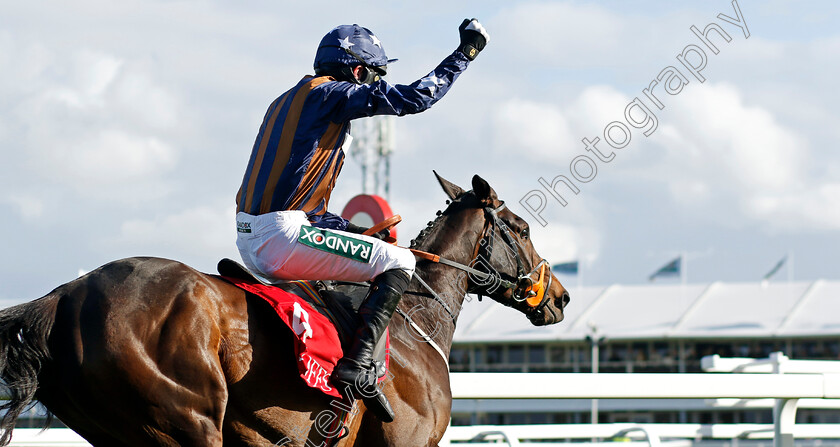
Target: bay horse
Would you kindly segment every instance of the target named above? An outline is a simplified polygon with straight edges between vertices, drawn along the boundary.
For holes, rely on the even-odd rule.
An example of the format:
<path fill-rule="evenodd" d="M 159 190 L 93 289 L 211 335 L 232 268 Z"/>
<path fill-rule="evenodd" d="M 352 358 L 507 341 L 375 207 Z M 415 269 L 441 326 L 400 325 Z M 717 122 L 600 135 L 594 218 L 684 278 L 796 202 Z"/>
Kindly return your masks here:
<path fill-rule="evenodd" d="M 346 436 L 335 443 L 338 433 L 324 433 L 336 402 L 304 384 L 297 370 L 291 334 L 264 300 L 246 293 L 217 276 L 201 273 L 179 262 L 156 258 L 131 258 L 112 262 L 59 288 L 39 299 L 0 311 L 0 373 L 10 396 L 0 426 L 0 444 L 7 445 L 17 416 L 35 399 L 94 446 L 322 446 L 437 446 L 450 421 L 451 399 L 448 362 L 457 316 L 467 292 L 482 294 L 524 313 L 534 326 L 561 322 L 569 294 L 550 272 L 538 281 L 547 288 L 538 306 L 521 298 L 514 286 L 498 287 L 533 274 L 533 267 L 545 264 L 530 242 L 528 224 L 505 207 L 486 181 L 475 175 L 469 192 L 437 176 L 449 199 L 447 206 L 412 243 L 412 247 L 456 263 L 474 266 L 472 274 L 443 263 L 418 260 L 417 273 L 390 324 L 391 346 L 390 376 L 382 387 L 395 412 L 396 421 L 385 424 L 366 411 L 360 400 L 347 421 Z M 490 284 L 487 275 L 474 276 L 475 271 L 492 272 L 497 284 Z M 483 256 L 481 269 L 475 259 Z"/>

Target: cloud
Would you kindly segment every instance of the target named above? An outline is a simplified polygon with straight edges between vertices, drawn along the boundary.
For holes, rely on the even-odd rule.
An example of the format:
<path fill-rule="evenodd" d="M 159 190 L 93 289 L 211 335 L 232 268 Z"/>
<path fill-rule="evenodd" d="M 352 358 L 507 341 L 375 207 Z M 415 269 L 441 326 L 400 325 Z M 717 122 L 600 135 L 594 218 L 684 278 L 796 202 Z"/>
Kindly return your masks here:
<path fill-rule="evenodd" d="M 599 177 L 594 181 L 608 189 L 600 189 L 600 201 L 609 201 L 620 194 L 609 189 L 625 182 L 665 188 L 674 203 L 723 226 L 758 224 L 767 229 L 824 229 L 840 227 L 836 213 L 835 186 L 820 175 L 807 138 L 784 124 L 768 109 L 748 103 L 741 91 L 732 84 L 709 82 L 691 84 L 679 96 L 667 98 L 664 110 L 652 109 L 659 119 L 659 127 L 651 137 L 645 137 L 635 128 L 630 146 L 616 153 L 617 162 L 610 165 L 599 163 Z M 620 119 L 629 100 L 628 96 L 608 86 L 595 85 L 587 88 L 565 106 L 513 98 L 499 105 L 493 112 L 493 144 L 496 153 L 514 153 L 538 164 L 534 171 L 549 179 L 556 174 L 568 174 L 570 161 L 577 155 L 586 153 L 579 138 L 599 136 L 606 123 Z M 585 201 L 598 206 L 588 184 L 573 201 Z M 554 166 L 550 177 L 545 171 L 546 166 Z"/>
<path fill-rule="evenodd" d="M 608 85 L 594 85 L 584 89 L 574 103 L 569 113 L 576 118 L 583 130 L 593 129 L 596 135 L 600 133 L 607 124 L 616 120 L 622 119 L 624 109 L 631 99 L 625 94 Z"/>
<path fill-rule="evenodd" d="M 840 230 L 840 183 L 833 182 L 815 185 L 807 191 L 770 195 L 756 195 L 749 203 L 749 210 L 757 217 L 773 223 L 773 228 L 785 231 L 800 231 L 805 227 L 818 231 L 822 230 L 835 231 Z"/>
<path fill-rule="evenodd" d="M 608 123 L 620 118 L 628 101 L 627 96 L 608 86 L 596 85 L 585 88 L 576 99 L 565 106 L 559 106 L 555 104 L 518 98 L 512 98 L 494 106 L 492 115 L 493 145 L 496 153 L 507 154 L 513 153 L 543 164 L 548 163 L 567 168 L 569 162 L 581 152 L 586 152 L 581 140 L 585 137 L 593 138 Z"/>
<path fill-rule="evenodd" d="M 19 254 L 52 250 L 54 271 L 72 272 L 118 254 L 153 254 L 206 263 L 235 250 L 227 205 L 234 195 L 266 105 L 310 70 L 315 46 L 326 31 L 351 17 L 340 8 L 313 15 L 303 6 L 259 1 L 246 7 L 216 2 L 111 2 L 82 0 L 69 6 L 55 2 L 44 15 L 43 5 L 23 2 L 4 4 L 0 38 L 0 184 L 5 233 L 13 236 L 22 223 L 37 222 L 48 234 L 37 251 L 21 244 Z M 722 228 L 740 227 L 725 237 L 773 243 L 772 231 L 819 232 L 817 236 L 835 242 L 838 174 L 836 92 L 831 88 L 839 68 L 831 57 L 840 42 L 825 3 L 818 8 L 825 22 L 818 38 L 804 30 L 806 8 L 791 7 L 781 13 L 741 3 L 753 34 L 748 40 L 727 24 L 734 40 L 709 59 L 704 85 L 695 81 L 657 113 L 661 127 L 649 138 L 634 130 L 633 142 L 608 165 L 599 163 L 598 179 L 586 184 L 567 206 L 548 209 L 546 234 L 523 210 L 515 210 L 532 223 L 537 250 L 551 261 L 596 254 L 617 267 L 601 274 L 602 281 L 626 280 L 639 249 L 718 237 Z M 444 100 L 427 113 L 398 119 L 391 189 L 395 211 L 404 213 L 400 240 L 410 239 L 444 202 L 428 171 L 433 168 L 466 186 L 472 173 L 482 173 L 514 210 L 521 195 L 539 186 L 535 178 L 567 174 L 571 159 L 585 152 L 581 138 L 599 136 L 607 123 L 623 118 L 624 108 L 687 43 L 698 43 L 688 27 L 693 24 L 701 28 L 720 12 L 732 15 L 730 3 L 711 4 L 586 3 L 530 0 L 474 8 L 494 38 Z M 427 72 L 456 45 L 458 18 L 453 23 L 433 8 L 406 15 L 407 6 L 365 2 L 353 5 L 351 14 L 379 33 L 391 55 L 402 60 L 393 66 L 389 81 L 410 82 Z M 348 159 L 330 206 L 335 213 L 360 189 L 357 164 Z M 21 290 L 29 287 L 10 273 L 21 262 L 39 264 L 42 253 L 4 265 L 5 280 Z M 716 244 L 734 245 L 724 237 Z M 32 284 L 52 281 L 34 277 Z"/>
<path fill-rule="evenodd" d="M 674 156 L 685 156 L 684 161 L 689 161 L 696 173 L 700 167 L 706 175 L 714 168 L 718 179 L 723 177 L 750 193 L 761 191 L 784 191 L 797 186 L 797 182 L 803 179 L 804 169 L 809 157 L 808 143 L 805 139 L 783 125 L 768 111 L 759 107 L 747 105 L 738 89 L 731 84 L 721 83 L 710 83 L 685 90 L 678 101 L 673 101 L 673 124 L 683 139 L 675 141 L 668 146 Z"/>
<path fill-rule="evenodd" d="M 500 12 L 499 16 L 504 17 L 504 21 L 498 21 L 491 30 L 493 39 L 492 44 L 501 47 L 498 51 L 502 51 L 511 56 L 513 62 L 538 61 L 540 66 L 579 67 L 595 64 L 600 65 L 611 62 L 598 57 L 607 50 L 624 44 L 623 38 L 628 32 L 626 22 L 619 16 L 600 6 L 562 2 L 529 2 L 517 5 Z"/>
<path fill-rule="evenodd" d="M 537 225 L 531 225 L 532 239 L 534 246 L 540 255 L 552 263 L 556 263 L 574 260 L 585 260 L 591 262 L 596 260 L 601 250 L 602 238 L 599 231 L 593 227 L 553 223 L 544 228 Z"/>
<path fill-rule="evenodd" d="M 138 181 L 145 181 L 173 168 L 177 160 L 177 154 L 172 147 L 154 137 L 132 135 L 116 130 L 105 129 L 84 137 L 81 141 L 70 142 L 67 146 L 53 149 L 48 155 L 48 164 L 52 169 L 53 174 L 63 182 L 71 184 L 83 190 L 91 190 Z"/>
<path fill-rule="evenodd" d="M 118 236 L 113 240 L 108 241 L 107 245 L 113 245 L 124 251 L 132 250 L 136 253 L 155 253 L 161 256 L 177 256 L 184 261 L 201 259 L 207 262 L 216 260 L 227 253 L 235 253 L 234 207 L 230 206 L 196 206 L 180 212 L 151 219 L 134 219 L 125 221 L 121 224 Z"/>
<path fill-rule="evenodd" d="M 114 87 L 112 101 L 115 109 L 136 125 L 140 124 L 150 129 L 159 131 L 170 130 L 179 125 L 179 118 L 183 118 L 180 101 L 169 89 L 159 84 L 153 79 L 140 67 L 130 67 L 131 69 L 124 72 Z"/>
<path fill-rule="evenodd" d="M 493 141 L 496 151 L 509 154 L 513 153 L 520 154 L 532 160 L 565 162 L 565 152 L 559 149 L 574 145 L 575 137 L 571 131 L 568 120 L 563 112 L 557 106 L 514 98 L 507 101 L 497 106 L 492 116 L 494 136 Z"/>
<path fill-rule="evenodd" d="M 766 228 L 779 228 L 783 221 L 791 229 L 788 213 L 798 215 L 796 222 L 801 227 L 825 227 L 827 223 L 835 221 L 829 207 L 827 188 L 816 164 L 807 138 L 782 123 L 768 110 L 747 103 L 739 89 L 729 84 L 708 82 L 686 90 L 677 98 L 668 103 L 660 119 L 664 123 L 650 141 L 665 148 L 665 158 L 653 164 L 646 177 L 660 183 L 665 183 L 675 203 L 691 208 L 725 225 L 735 222 L 750 222 L 762 224 Z M 822 207 L 814 203 L 822 200 Z"/>
<path fill-rule="evenodd" d="M 23 219 L 31 221 L 42 217 L 44 212 L 44 205 L 43 201 L 36 197 L 29 195 L 23 195 L 9 194 L 3 201 L 12 205 L 17 209 L 19 214 Z"/>
<path fill-rule="evenodd" d="M 71 55 L 64 63 L 68 64 L 68 69 L 63 80 L 64 85 L 59 85 L 44 92 L 44 99 L 48 102 L 56 101 L 63 104 L 72 109 L 79 109 L 102 108 L 106 105 L 104 96 L 117 78 L 124 62 L 115 57 L 86 50 L 82 50 Z"/>
<path fill-rule="evenodd" d="M 142 66 L 105 53 L 83 49 L 61 54 L 37 44 L 32 44 L 19 51 L 21 59 L 0 90 L 9 92 L 11 110 L 0 134 L 0 145 L 15 149 L 11 154 L 17 161 L 17 166 L 26 166 L 31 174 L 23 181 L 13 182 L 20 172 L 8 172 L 6 177 L 16 185 L 37 183 L 69 188 L 86 197 L 110 199 L 129 194 L 138 199 L 160 197 L 166 190 L 164 175 L 172 171 L 179 162 L 179 150 L 172 132 L 180 112 L 176 97 L 145 73 Z"/>

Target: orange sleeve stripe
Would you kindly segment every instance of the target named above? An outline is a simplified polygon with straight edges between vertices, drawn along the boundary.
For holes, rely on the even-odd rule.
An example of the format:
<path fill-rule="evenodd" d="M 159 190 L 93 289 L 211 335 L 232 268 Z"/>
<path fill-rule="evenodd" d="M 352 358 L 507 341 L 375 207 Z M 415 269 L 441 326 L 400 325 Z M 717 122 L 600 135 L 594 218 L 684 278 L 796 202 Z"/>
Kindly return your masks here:
<path fill-rule="evenodd" d="M 267 147 L 274 124 L 290 93 L 287 92 L 280 100 L 266 124 L 259 149 L 250 176 L 249 182 L 247 188 L 247 195 L 244 210 L 250 210 L 252 205 L 254 194 L 255 185 L 261 169 Z M 236 203 L 240 203 L 240 198 L 238 195 Z M 241 196 L 241 188 L 240 193 Z"/>
<path fill-rule="evenodd" d="M 283 127 L 280 141 L 276 150 L 277 151 L 260 207 L 260 213 L 266 213 L 270 211 L 273 198 L 273 193 L 276 188 L 285 166 L 288 162 L 291 155 L 292 145 L 302 110 L 307 96 L 317 86 L 325 82 L 329 82 L 331 79 L 327 77 L 317 77 L 302 86 L 294 96 Z"/>
<path fill-rule="evenodd" d="M 339 159 L 337 168 L 335 166 L 335 173 L 332 177 L 330 185 L 328 190 L 327 190 L 324 198 L 325 206 L 323 211 L 325 212 L 328 204 L 338 176 L 343 166 L 344 162 L 344 156 L 336 158 Z M 313 206 L 317 206 L 317 202 L 316 204 Z"/>
<path fill-rule="evenodd" d="M 321 174 L 325 172 L 325 168 L 327 163 L 334 152 L 334 148 L 341 134 L 342 124 L 331 123 L 330 124 L 322 137 L 319 145 L 312 157 L 300 184 L 292 200 L 290 207 L 293 209 L 299 209 L 308 212 L 315 208 L 320 200 L 324 195 L 322 191 L 322 185 L 328 181 L 332 173 L 326 172 L 320 185 L 315 184 Z M 309 195 L 307 203 L 301 207 L 302 202 Z M 314 200 L 315 204 L 310 207 Z"/>
<path fill-rule="evenodd" d="M 326 205 L 329 200 L 333 187 L 334 188 L 337 176 L 335 174 L 336 165 L 342 157 L 335 156 L 329 166 L 325 168 L 327 172 L 322 181 L 317 187 L 316 191 L 312 195 L 302 209 L 307 212 L 311 211 L 317 208 L 323 200 L 325 205 L 324 210 L 326 212 Z"/>

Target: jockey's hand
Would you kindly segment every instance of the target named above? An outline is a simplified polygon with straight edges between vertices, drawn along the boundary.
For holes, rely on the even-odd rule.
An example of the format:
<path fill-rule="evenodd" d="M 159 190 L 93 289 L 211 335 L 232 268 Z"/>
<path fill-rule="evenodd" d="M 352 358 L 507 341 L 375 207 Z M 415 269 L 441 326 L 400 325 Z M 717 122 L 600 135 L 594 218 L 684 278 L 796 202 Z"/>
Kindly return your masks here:
<path fill-rule="evenodd" d="M 357 234 L 362 234 L 368 230 L 369 228 L 356 225 L 352 223 L 348 223 L 345 231 Z M 390 229 L 384 229 L 370 236 L 378 239 L 383 240 L 390 235 Z"/>
<path fill-rule="evenodd" d="M 359 234 L 363 234 L 368 228 L 357 225 L 352 223 L 353 222 L 348 222 L 347 226 L 345 231 L 352 233 Z"/>
<path fill-rule="evenodd" d="M 471 61 L 475 59 L 480 51 L 484 49 L 489 40 L 489 35 L 482 25 L 476 19 L 472 19 L 465 19 L 459 27 L 460 41 L 460 46 L 457 48 Z"/>
<path fill-rule="evenodd" d="M 387 238 L 390 237 L 390 229 L 383 229 L 378 232 L 371 235 L 371 237 L 373 237 L 383 241 Z"/>

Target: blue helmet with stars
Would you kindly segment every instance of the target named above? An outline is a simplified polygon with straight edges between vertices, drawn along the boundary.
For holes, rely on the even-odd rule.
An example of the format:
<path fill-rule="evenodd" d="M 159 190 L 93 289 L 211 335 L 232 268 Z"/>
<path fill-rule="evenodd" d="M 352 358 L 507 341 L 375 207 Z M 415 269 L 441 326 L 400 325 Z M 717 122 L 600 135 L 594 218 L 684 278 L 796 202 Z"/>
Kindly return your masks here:
<path fill-rule="evenodd" d="M 388 59 L 380 41 L 369 29 L 355 24 L 351 25 L 342 25 L 335 28 L 325 35 L 319 44 L 314 63 L 316 73 L 329 70 L 339 66 L 349 66 L 362 65 L 376 69 L 384 74 L 384 67 L 388 64 L 396 61 L 398 59 Z"/>

